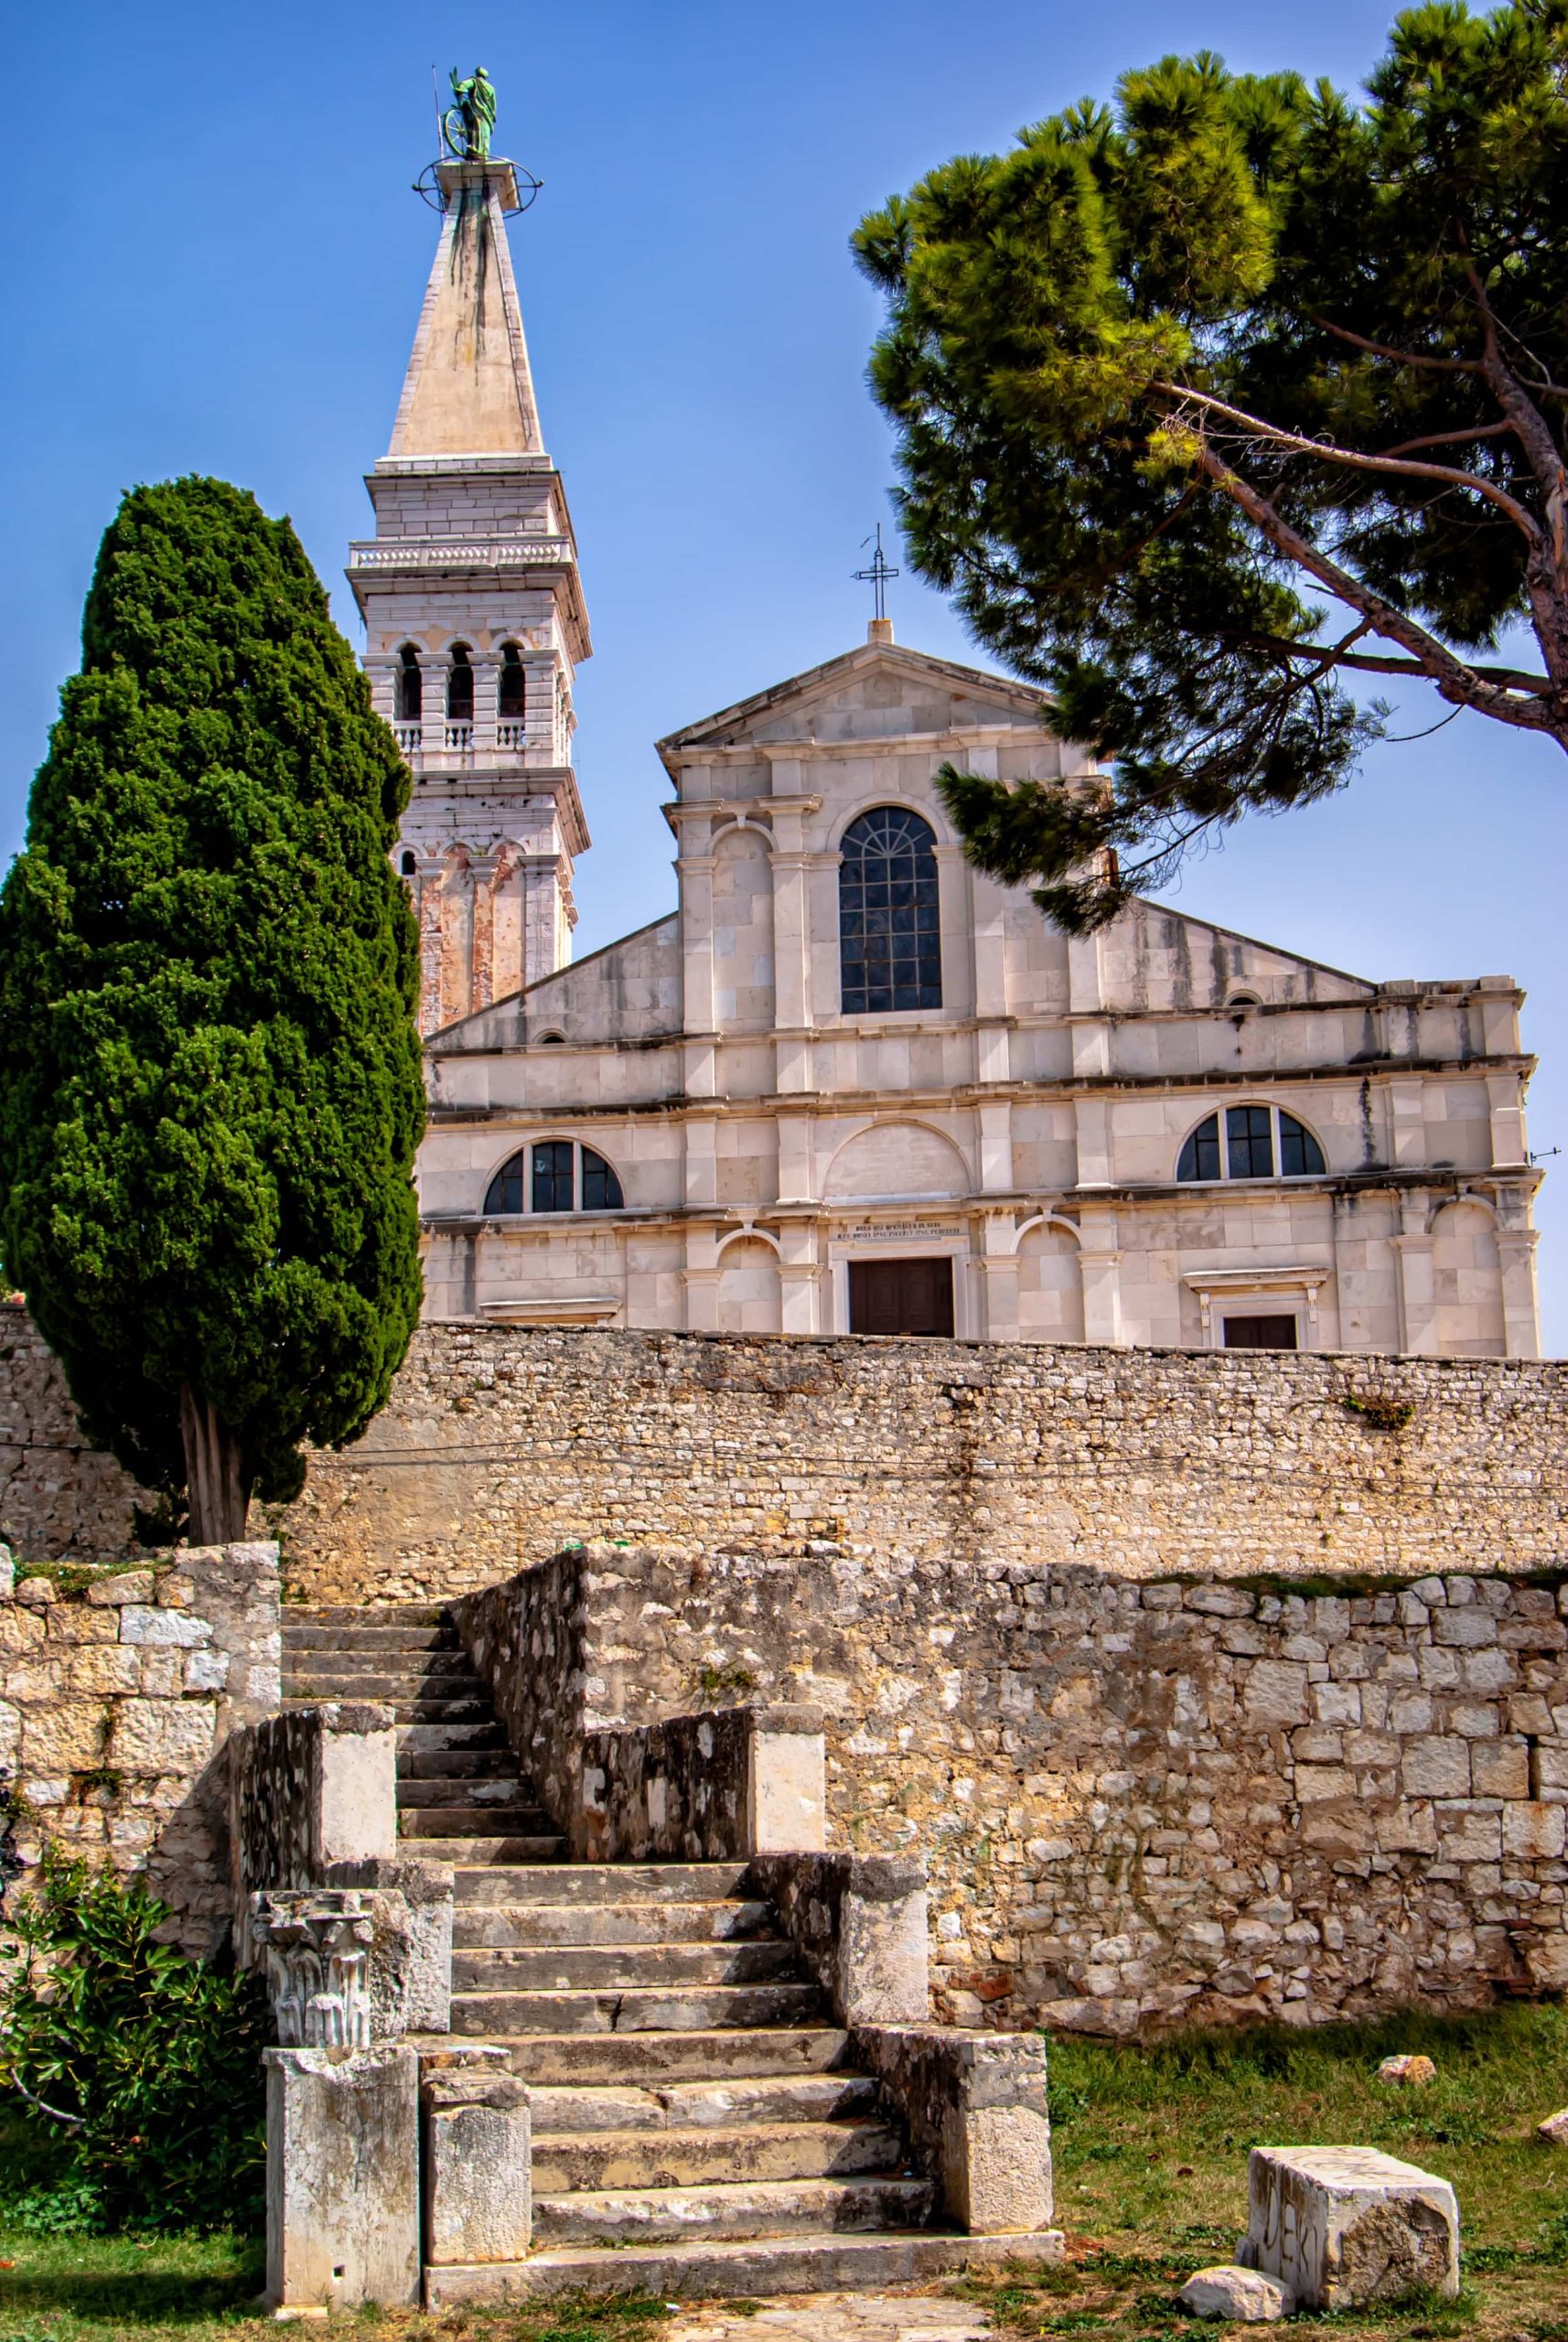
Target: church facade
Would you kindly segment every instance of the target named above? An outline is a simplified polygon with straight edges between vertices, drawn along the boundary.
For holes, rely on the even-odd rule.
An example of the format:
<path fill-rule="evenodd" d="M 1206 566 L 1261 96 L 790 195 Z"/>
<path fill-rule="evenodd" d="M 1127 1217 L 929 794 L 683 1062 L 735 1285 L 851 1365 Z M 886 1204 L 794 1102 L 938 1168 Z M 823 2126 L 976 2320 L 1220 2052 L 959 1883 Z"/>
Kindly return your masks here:
<path fill-rule="evenodd" d="M 1539 1349 L 1520 993 L 1509 977 L 1377 983 L 1144 901 L 1094 938 L 1072 939 L 968 864 L 935 788 L 943 763 L 1004 779 L 1092 787 L 1097 768 L 1051 732 L 1049 703 L 1033 687 L 901 646 L 879 619 L 865 642 L 664 738 L 677 901 L 629 937 L 570 965 L 573 863 L 589 843 L 571 766 L 572 674 L 590 648 L 564 493 L 542 446 L 504 231 L 507 165 L 448 167 L 442 238 L 391 449 L 370 480 L 378 533 L 352 557 L 376 702 L 398 725 L 415 779 L 399 860 L 420 909 L 431 1121 L 419 1167 L 431 1316 L 797 1335 L 927 1333 L 990 1339 L 1532 1358 Z"/>

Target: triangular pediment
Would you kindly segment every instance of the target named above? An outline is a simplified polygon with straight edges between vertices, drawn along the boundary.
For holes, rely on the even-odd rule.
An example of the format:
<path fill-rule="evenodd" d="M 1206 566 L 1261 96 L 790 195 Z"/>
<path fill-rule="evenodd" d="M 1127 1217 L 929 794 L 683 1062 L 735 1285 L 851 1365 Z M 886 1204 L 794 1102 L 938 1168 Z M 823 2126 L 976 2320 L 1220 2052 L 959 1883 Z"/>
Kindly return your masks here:
<path fill-rule="evenodd" d="M 716 712 L 667 736 L 656 746 L 670 770 L 705 749 L 798 740 L 809 742 L 945 734 L 977 727 L 1022 727 L 1036 733 L 1049 715 L 1050 695 L 1036 686 L 891 642 L 869 642 Z"/>

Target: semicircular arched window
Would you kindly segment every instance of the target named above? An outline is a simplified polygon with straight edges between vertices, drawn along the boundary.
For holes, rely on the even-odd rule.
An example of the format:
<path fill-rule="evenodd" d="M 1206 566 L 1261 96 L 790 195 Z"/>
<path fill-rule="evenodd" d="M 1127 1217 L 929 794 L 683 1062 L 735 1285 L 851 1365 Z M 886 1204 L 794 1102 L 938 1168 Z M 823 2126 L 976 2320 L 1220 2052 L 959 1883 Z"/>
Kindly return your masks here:
<path fill-rule="evenodd" d="M 842 1011 L 847 1015 L 941 1006 L 940 909 L 934 831 L 919 814 L 906 807 L 886 805 L 858 817 L 843 833 L 839 882 Z"/>
<path fill-rule="evenodd" d="M 488 1217 L 551 1212 L 618 1210 L 624 1209 L 624 1195 L 618 1176 L 612 1166 L 594 1148 L 570 1141 L 541 1141 L 514 1154 L 492 1176 L 485 1198 L 484 1213 Z"/>
<path fill-rule="evenodd" d="M 1177 1160 L 1176 1177 L 1182 1182 L 1322 1176 L 1327 1168 L 1321 1146 L 1311 1132 L 1294 1116 L 1274 1106 L 1249 1104 L 1230 1107 L 1202 1121 L 1187 1139 Z"/>

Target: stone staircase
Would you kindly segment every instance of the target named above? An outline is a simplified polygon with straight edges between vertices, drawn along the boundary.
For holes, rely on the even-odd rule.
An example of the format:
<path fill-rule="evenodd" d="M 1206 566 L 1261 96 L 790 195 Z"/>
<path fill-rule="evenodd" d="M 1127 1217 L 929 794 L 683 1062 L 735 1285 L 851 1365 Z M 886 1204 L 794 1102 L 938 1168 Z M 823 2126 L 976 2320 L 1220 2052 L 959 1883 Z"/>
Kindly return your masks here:
<path fill-rule="evenodd" d="M 398 1605 L 371 1609 L 341 1606 L 288 1609 L 284 1614 L 284 1697 L 285 1707 L 336 1702 L 375 1702 L 392 1706 L 397 1727 L 397 1796 L 399 1829 L 406 1854 L 455 1864 L 548 1863 L 560 1853 L 564 1842 L 521 1777 L 503 1728 L 446 1612 L 435 1606 Z"/>
<path fill-rule="evenodd" d="M 850 2044 L 744 1862 L 595 1865 L 567 1864 L 449 1623 L 436 1608 L 285 1613 L 285 1696 L 292 1704 L 328 1699 L 388 1701 L 397 1714 L 400 1830 L 407 1853 L 453 1864 L 455 1883 L 451 2034 L 419 2042 L 434 2067 L 483 2045 L 531 2090 L 534 2246 L 526 2261 L 427 2267 L 425 2305 L 584 2291 L 746 2295 L 880 2286 L 918 2281 L 994 2253 L 993 2241 L 941 2230 L 940 2187 L 911 2167 L 903 2127 L 887 2113 L 876 2079 L 853 2067 Z"/>

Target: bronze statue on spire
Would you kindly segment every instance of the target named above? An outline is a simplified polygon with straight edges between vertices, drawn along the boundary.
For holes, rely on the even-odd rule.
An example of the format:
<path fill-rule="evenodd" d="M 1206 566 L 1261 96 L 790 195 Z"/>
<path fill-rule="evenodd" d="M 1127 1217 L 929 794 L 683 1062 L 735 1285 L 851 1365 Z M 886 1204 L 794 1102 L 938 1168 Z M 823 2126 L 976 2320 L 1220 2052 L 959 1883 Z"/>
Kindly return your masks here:
<path fill-rule="evenodd" d="M 497 109 L 496 91 L 484 66 L 479 64 L 469 78 L 460 81 L 456 68 L 451 69 L 449 77 L 456 102 L 442 117 L 442 134 L 453 153 L 461 159 L 489 160 Z"/>

